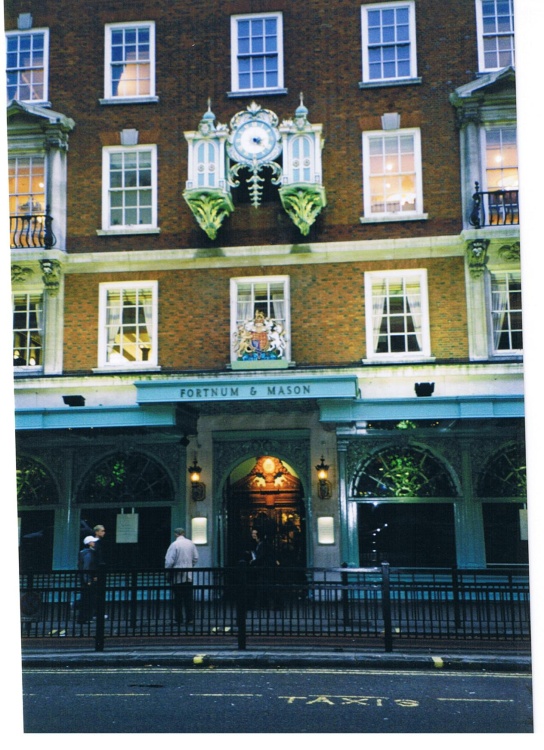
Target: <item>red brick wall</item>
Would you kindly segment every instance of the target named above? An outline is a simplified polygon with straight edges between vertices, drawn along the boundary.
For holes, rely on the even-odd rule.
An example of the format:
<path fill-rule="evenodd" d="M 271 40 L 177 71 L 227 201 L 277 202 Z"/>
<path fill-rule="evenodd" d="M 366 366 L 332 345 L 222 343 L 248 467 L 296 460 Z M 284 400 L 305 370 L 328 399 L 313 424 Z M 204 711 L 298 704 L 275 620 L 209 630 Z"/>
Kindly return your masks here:
<path fill-rule="evenodd" d="M 431 311 L 431 354 L 439 359 L 462 359 L 468 356 L 463 258 L 446 259 L 283 266 L 274 266 L 272 273 L 289 275 L 291 287 L 292 357 L 299 366 L 358 364 L 366 354 L 364 300 L 364 271 L 419 268 L 428 268 L 429 303 Z M 159 280 L 159 363 L 164 370 L 224 370 L 230 356 L 230 278 L 236 276 L 267 275 L 260 268 L 245 268 L 138 273 L 72 275 L 66 276 L 64 372 L 87 371 L 97 366 L 98 324 L 98 286 L 100 282 L 131 280 Z"/>
<path fill-rule="evenodd" d="M 66 0 L 5 0 L 7 29 L 15 28 L 18 12 L 32 12 L 35 27 L 51 28 L 50 97 L 53 109 L 73 118 L 77 125 L 70 138 L 68 218 L 69 251 L 73 252 L 257 244 L 332 241 L 453 234 L 461 230 L 458 137 L 448 96 L 458 86 L 476 77 L 475 0 L 416 0 L 418 71 L 423 80 L 421 85 L 383 87 L 361 90 L 361 45 L 360 0 L 259 0 L 197 0 L 193 2 L 96 0 L 83 3 Z M 225 123 L 251 101 L 246 98 L 230 98 L 230 14 L 270 10 L 284 12 L 285 96 L 259 97 L 258 102 L 276 112 L 281 120 L 292 116 L 303 91 L 311 122 L 324 123 L 323 175 L 329 203 L 305 239 L 276 202 L 256 210 L 247 204 L 239 207 L 212 242 L 198 227 L 182 197 L 187 175 L 187 146 L 182 132 L 195 129 L 210 97 L 218 121 Z M 400 112 L 402 127 L 420 126 L 422 133 L 424 209 L 430 216 L 427 222 L 359 224 L 362 208 L 362 167 L 361 130 L 380 127 L 380 116 L 387 111 Z M 142 143 L 150 139 L 158 144 L 160 236 L 106 238 L 95 235 L 101 224 L 101 150 L 103 143 L 115 143 L 121 128 L 138 128 Z M 156 75 L 159 104 L 101 106 L 98 101 L 103 96 L 104 22 L 155 20 L 157 37 Z"/>

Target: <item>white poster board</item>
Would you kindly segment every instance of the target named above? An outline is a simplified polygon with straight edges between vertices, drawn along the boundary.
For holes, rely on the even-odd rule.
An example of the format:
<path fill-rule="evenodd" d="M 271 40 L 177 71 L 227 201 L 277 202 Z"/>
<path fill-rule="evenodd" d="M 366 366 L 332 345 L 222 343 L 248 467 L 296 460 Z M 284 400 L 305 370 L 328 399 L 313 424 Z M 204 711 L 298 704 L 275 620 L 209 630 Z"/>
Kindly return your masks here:
<path fill-rule="evenodd" d="M 121 513 L 117 515 L 116 526 L 116 543 L 138 543 L 138 534 L 139 514 L 134 513 L 126 514 Z"/>

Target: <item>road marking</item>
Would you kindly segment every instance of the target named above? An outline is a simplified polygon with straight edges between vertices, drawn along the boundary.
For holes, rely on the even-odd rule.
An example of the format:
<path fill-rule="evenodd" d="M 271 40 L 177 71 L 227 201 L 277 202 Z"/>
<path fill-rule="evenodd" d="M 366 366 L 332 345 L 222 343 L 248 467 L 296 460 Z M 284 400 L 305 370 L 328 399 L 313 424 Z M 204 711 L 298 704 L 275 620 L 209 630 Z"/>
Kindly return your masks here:
<path fill-rule="evenodd" d="M 497 699 L 475 698 L 438 698 L 435 700 L 442 701 L 455 701 L 460 702 L 458 701 L 471 702 L 482 702 L 505 703 L 512 703 L 515 701 L 512 699 Z"/>
<path fill-rule="evenodd" d="M 76 698 L 148 698 L 152 693 L 76 693 Z"/>
<path fill-rule="evenodd" d="M 190 693 L 189 695 L 193 697 L 263 697 L 263 694 L 254 694 L 248 693 L 250 694 L 228 693 Z"/>

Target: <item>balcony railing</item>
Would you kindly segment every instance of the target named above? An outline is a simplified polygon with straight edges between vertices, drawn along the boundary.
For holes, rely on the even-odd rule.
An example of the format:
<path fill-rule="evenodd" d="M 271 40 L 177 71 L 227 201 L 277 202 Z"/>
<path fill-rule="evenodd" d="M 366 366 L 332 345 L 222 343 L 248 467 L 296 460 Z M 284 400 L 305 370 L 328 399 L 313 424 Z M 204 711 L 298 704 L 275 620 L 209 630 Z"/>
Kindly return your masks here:
<path fill-rule="evenodd" d="M 476 182 L 473 197 L 473 202 L 472 211 L 468 222 L 477 229 L 484 227 L 497 226 L 519 225 L 519 193 L 518 189 L 512 190 L 480 191 L 480 187 L 478 182 Z"/>
<path fill-rule="evenodd" d="M 14 215 L 10 216 L 10 245 L 12 249 L 24 249 L 41 248 L 48 249 L 54 246 L 56 242 L 52 229 L 52 218 L 46 209 L 46 213 L 21 215 Z"/>

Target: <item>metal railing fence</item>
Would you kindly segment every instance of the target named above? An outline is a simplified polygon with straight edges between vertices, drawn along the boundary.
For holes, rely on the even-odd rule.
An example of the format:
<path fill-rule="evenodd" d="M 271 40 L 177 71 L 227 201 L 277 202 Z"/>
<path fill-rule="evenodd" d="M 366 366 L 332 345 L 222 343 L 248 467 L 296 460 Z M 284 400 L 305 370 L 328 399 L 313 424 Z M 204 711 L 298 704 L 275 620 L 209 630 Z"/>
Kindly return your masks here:
<path fill-rule="evenodd" d="M 390 569 L 387 563 L 371 568 L 317 568 L 305 569 L 255 568 L 244 565 L 234 568 L 198 568 L 191 571 L 193 580 L 188 590 L 192 603 L 192 621 L 176 622 L 174 616 L 173 590 L 168 570 L 100 572 L 92 586 L 86 590 L 77 571 L 56 571 L 44 573 L 25 573 L 20 576 L 22 639 L 93 638 L 96 651 L 102 651 L 106 641 L 139 638 L 189 637 L 209 641 L 226 640 L 243 650 L 252 638 L 297 643 L 349 639 L 351 645 L 375 645 L 392 652 L 394 641 L 415 642 L 426 640 L 530 643 L 530 612 L 528 571 L 524 569 L 463 570 L 457 569 Z"/>

